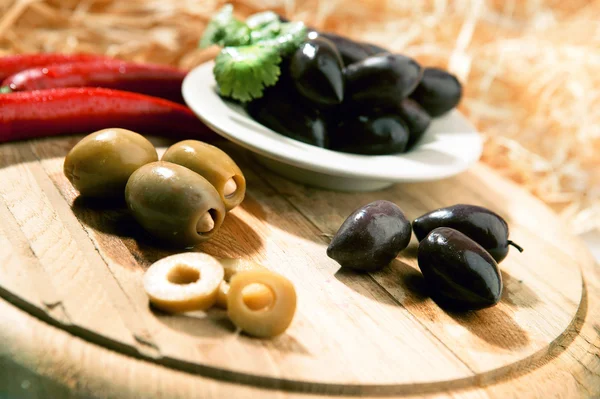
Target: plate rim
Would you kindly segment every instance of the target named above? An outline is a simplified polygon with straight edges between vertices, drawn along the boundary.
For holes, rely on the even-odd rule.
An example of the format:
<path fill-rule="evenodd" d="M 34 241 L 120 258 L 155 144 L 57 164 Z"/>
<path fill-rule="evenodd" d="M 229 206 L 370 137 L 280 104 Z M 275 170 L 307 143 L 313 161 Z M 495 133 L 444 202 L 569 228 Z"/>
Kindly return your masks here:
<path fill-rule="evenodd" d="M 192 69 L 185 77 L 182 86 L 182 94 L 185 102 L 198 118 L 212 130 L 221 136 L 257 154 L 297 168 L 339 177 L 359 179 L 372 179 L 380 181 L 401 182 L 431 181 L 447 178 L 463 172 L 479 160 L 483 151 L 483 139 L 477 130 L 456 108 L 441 118 L 436 118 L 438 125 L 446 118 L 450 118 L 464 127 L 460 134 L 466 135 L 472 148 L 469 159 L 459 159 L 444 170 L 440 167 L 434 170 L 434 173 L 390 174 L 355 169 L 345 170 L 343 165 L 332 163 L 324 164 L 320 162 L 315 163 L 314 159 L 320 156 L 328 154 L 347 162 L 382 160 L 392 162 L 400 160 L 411 161 L 405 155 L 411 153 L 406 153 L 390 155 L 367 155 L 343 153 L 310 145 L 288 137 L 274 131 L 256 121 L 240 110 L 234 109 L 239 107 L 222 99 L 214 89 L 216 85 L 212 72 L 215 61 L 211 60 Z M 241 129 L 254 132 L 260 134 L 262 130 L 273 135 L 278 145 L 288 148 L 295 146 L 314 153 L 309 159 L 299 158 L 288 153 L 275 151 L 244 139 L 238 134 L 232 133 L 223 127 L 223 118 L 219 123 L 209 116 L 208 107 L 200 105 L 197 99 L 199 87 L 208 90 L 208 96 L 213 96 L 221 113 L 226 116 L 233 114 L 240 118 L 244 118 L 247 125 Z M 241 126 L 240 122 L 233 121 L 237 126 Z M 206 75 L 211 76 L 207 81 Z M 415 148 L 420 148 L 418 143 Z M 211 109 L 216 105 L 210 105 Z"/>

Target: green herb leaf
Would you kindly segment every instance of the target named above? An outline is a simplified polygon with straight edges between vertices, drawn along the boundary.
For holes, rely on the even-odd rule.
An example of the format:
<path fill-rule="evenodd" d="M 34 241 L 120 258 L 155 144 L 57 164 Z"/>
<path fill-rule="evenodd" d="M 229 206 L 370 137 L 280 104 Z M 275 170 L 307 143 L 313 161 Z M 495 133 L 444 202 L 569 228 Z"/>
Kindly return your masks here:
<path fill-rule="evenodd" d="M 280 23 L 280 31 L 277 36 L 269 39 L 259 41 L 260 45 L 276 48 L 283 56 L 288 55 L 295 51 L 306 39 L 308 31 L 304 23 L 299 22 Z"/>
<path fill-rule="evenodd" d="M 224 37 L 217 43 L 222 46 L 242 46 L 247 45 L 251 43 L 251 31 L 249 27 L 244 23 L 235 19 L 230 25 L 225 28 Z"/>
<path fill-rule="evenodd" d="M 224 48 L 216 58 L 213 72 L 221 95 L 245 102 L 262 97 L 265 87 L 274 85 L 278 80 L 280 73 L 279 65 L 282 60 L 277 48 L 264 46 L 260 44 L 247 46 Z"/>
<path fill-rule="evenodd" d="M 267 39 L 271 39 L 275 37 L 280 33 L 281 25 L 278 15 L 270 11 L 250 15 L 246 21 L 247 26 L 251 29 L 251 42 L 256 43 Z"/>
<path fill-rule="evenodd" d="M 275 13 L 271 11 L 267 11 L 263 12 L 257 13 L 250 16 L 246 19 L 246 23 L 249 28 L 253 30 L 257 29 L 261 29 L 267 26 L 273 25 L 275 23 L 280 24 L 279 16 Z"/>
<path fill-rule="evenodd" d="M 249 27 L 243 22 L 237 19 L 233 15 L 233 5 L 227 4 L 220 9 L 213 17 L 209 23 L 200 41 L 199 46 L 203 48 L 216 44 L 222 46 L 237 46 L 249 44 L 251 39 L 250 35 L 251 31 Z"/>
<path fill-rule="evenodd" d="M 231 23 L 235 19 L 233 16 L 233 5 L 227 4 L 220 9 L 212 18 L 207 26 L 199 43 L 200 47 L 204 48 L 217 43 L 222 39 L 224 35 L 225 27 Z"/>
<path fill-rule="evenodd" d="M 245 23 L 233 17 L 233 9 L 232 5 L 225 5 L 211 20 L 200 43 L 203 48 L 215 43 L 224 47 L 216 58 L 213 71 L 221 95 L 245 102 L 262 97 L 265 87 L 275 85 L 279 78 L 282 58 L 294 52 L 306 38 L 308 32 L 306 26 L 301 22 L 280 22 L 278 15 L 270 11 L 258 13 L 248 17 Z"/>

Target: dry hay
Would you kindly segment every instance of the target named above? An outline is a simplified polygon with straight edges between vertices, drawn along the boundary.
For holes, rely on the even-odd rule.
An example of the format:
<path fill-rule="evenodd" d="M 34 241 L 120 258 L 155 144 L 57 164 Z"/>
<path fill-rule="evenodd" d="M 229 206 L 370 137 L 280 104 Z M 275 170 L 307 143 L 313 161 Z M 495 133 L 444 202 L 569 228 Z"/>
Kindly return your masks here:
<path fill-rule="evenodd" d="M 427 0 L 417 1 L 395 0 L 305 0 L 233 1 L 240 15 L 264 9 L 272 9 L 321 29 L 335 30 L 353 37 L 374 42 L 415 57 L 424 64 L 446 67 L 458 75 L 468 88 L 461 108 L 482 132 L 486 140 L 483 160 L 501 173 L 517 182 L 546 202 L 570 222 L 574 232 L 579 233 L 600 227 L 600 73 L 600 0 L 487 0 Z M 55 51 L 104 53 L 124 59 L 165 63 L 190 68 L 212 57 L 215 49 L 199 51 L 196 44 L 212 12 L 225 2 L 210 0 L 0 0 L 0 55 L 17 52 Z"/>

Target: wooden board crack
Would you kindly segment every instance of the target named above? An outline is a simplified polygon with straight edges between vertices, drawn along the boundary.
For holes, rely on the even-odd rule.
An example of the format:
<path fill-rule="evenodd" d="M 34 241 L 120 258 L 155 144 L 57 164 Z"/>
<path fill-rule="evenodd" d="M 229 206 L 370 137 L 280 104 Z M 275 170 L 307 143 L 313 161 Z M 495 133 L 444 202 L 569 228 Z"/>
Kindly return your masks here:
<path fill-rule="evenodd" d="M 17 257 L 18 264 L 12 259 L 3 260 L 0 264 L 2 278 L 0 282 L 6 289 L 10 288 L 11 279 L 19 279 L 18 284 L 31 286 L 30 288 L 18 290 L 29 293 L 24 298 L 35 304 L 37 302 L 39 307 L 65 325 L 71 324 L 71 320 L 65 308 L 61 298 L 53 284 L 29 245 L 12 214 L 5 204 L 0 203 L 0 218 L 3 222 L 0 246 L 4 248 L 10 246 L 15 250 L 7 254 Z M 7 270 L 11 267 L 18 267 L 24 269 L 20 276 Z"/>
<path fill-rule="evenodd" d="M 107 311 L 106 317 L 115 322 L 107 307 L 112 307 L 119 312 L 119 318 L 128 329 L 131 335 L 131 339 L 127 340 L 136 346 L 139 351 L 150 356 L 156 353 L 155 349 L 150 345 L 144 345 L 136 339 L 136 335 L 142 337 L 149 336 L 144 327 L 138 321 L 137 315 L 131 310 L 126 297 L 111 274 L 107 272 L 106 266 L 99 256 L 67 204 L 41 166 L 37 158 L 31 149 L 29 143 L 17 144 L 18 156 L 25 158 L 28 162 L 19 166 L 15 172 L 23 176 L 29 176 L 32 180 L 29 184 L 36 184 L 38 188 L 31 186 L 34 191 L 38 190 L 46 197 L 42 197 L 43 203 L 51 205 L 44 205 L 40 212 L 47 212 L 51 210 L 56 213 L 46 216 L 56 229 L 61 226 L 64 232 L 54 239 L 66 245 L 71 245 L 71 239 L 75 242 L 79 251 L 83 252 L 85 261 L 90 268 L 84 272 L 90 274 L 94 277 L 88 283 L 97 282 L 96 289 L 103 290 L 114 300 L 104 305 Z M 63 303 L 74 324 L 83 327 L 70 309 L 74 302 L 66 303 L 63 298 Z M 28 223 L 29 216 L 23 214 L 23 219 L 20 223 L 23 230 L 23 223 Z M 119 331 L 115 329 L 105 332 L 110 334 Z M 39 251 L 44 251 L 50 255 L 48 251 L 40 246 Z M 12 206 L 21 206 L 18 202 Z M 29 234 L 36 234 L 31 226 L 32 232 Z M 41 234 L 49 234 L 48 230 Z M 72 275 L 69 279 L 76 278 Z M 41 257 L 39 252 L 36 256 Z M 63 256 L 58 254 L 53 256 Z"/>
<path fill-rule="evenodd" d="M 42 190 L 47 195 L 55 210 L 77 243 L 81 251 L 85 253 L 89 263 L 93 268 L 94 273 L 100 284 L 107 292 L 124 323 L 130 331 L 136 343 L 137 350 L 144 355 L 154 358 L 160 357 L 160 352 L 150 332 L 137 312 L 126 292 L 106 264 L 90 240 L 87 234 L 83 231 L 80 223 L 73 214 L 68 204 L 55 185 L 44 170 L 38 157 L 38 162 L 28 165 Z M 31 149 L 32 155 L 36 156 L 35 151 Z"/>

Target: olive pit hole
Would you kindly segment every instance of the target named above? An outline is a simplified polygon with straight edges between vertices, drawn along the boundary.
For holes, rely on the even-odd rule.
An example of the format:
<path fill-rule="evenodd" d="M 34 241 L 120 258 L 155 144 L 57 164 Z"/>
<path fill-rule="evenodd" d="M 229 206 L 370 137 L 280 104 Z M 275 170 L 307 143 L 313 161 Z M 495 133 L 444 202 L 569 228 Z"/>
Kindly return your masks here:
<path fill-rule="evenodd" d="M 261 283 L 250 283 L 242 289 L 242 296 L 244 304 L 252 311 L 265 311 L 271 309 L 275 302 L 275 295 L 270 287 Z"/>
<path fill-rule="evenodd" d="M 228 179 L 225 184 L 223 188 L 223 194 L 225 198 L 230 199 L 234 197 L 236 195 L 238 188 L 240 185 L 239 177 L 236 175 Z"/>
<path fill-rule="evenodd" d="M 193 268 L 188 265 L 184 264 L 177 264 L 170 270 L 167 276 L 167 280 L 171 283 L 179 285 L 184 285 L 191 284 L 197 282 L 200 278 L 200 273 L 197 269 Z"/>
<path fill-rule="evenodd" d="M 218 215 L 216 209 L 210 209 L 199 218 L 196 225 L 196 230 L 198 234 L 203 234 L 208 233 L 214 229 L 215 225 L 215 221 Z"/>

